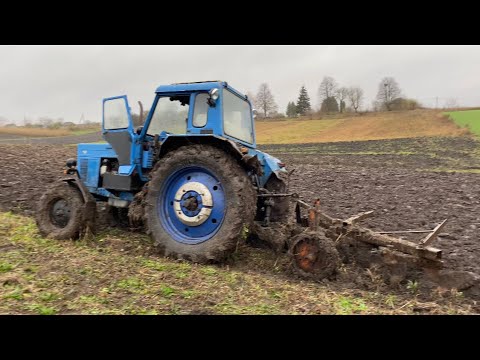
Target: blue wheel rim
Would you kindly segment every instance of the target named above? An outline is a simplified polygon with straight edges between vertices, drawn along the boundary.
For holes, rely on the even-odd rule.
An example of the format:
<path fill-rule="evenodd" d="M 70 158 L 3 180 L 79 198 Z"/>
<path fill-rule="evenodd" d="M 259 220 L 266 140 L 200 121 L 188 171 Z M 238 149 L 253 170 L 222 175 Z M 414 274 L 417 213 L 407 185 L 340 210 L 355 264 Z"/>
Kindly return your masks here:
<path fill-rule="evenodd" d="M 204 168 L 197 166 L 190 166 L 176 171 L 168 177 L 157 199 L 157 215 L 165 230 L 174 240 L 180 243 L 192 245 L 202 243 L 212 238 L 222 226 L 224 220 L 226 208 L 225 193 L 222 185 L 216 176 L 210 171 Z M 183 223 L 178 217 L 174 208 L 177 193 L 181 187 L 185 185 L 188 190 L 188 182 L 195 182 L 200 183 L 206 187 L 211 193 L 213 205 L 208 207 L 211 211 L 207 219 L 201 224 L 197 226 L 190 226 Z M 201 196 L 195 191 L 189 191 L 184 194 L 179 202 L 182 212 L 189 217 L 198 215 L 199 211 L 204 207 Z M 190 197 L 196 198 L 197 209 L 193 209 L 186 207 L 186 200 Z"/>

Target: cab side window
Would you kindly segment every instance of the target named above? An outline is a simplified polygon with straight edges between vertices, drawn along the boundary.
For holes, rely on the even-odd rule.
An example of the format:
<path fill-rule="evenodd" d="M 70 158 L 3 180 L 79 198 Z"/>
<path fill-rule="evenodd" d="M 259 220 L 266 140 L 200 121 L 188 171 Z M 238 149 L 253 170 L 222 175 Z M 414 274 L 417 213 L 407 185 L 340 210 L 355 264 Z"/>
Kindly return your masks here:
<path fill-rule="evenodd" d="M 207 121 L 207 117 L 209 106 L 207 102 L 207 100 L 209 96 L 207 93 L 201 93 L 196 95 L 195 100 L 195 104 L 193 114 L 193 126 L 196 127 L 203 127 L 206 125 Z"/>

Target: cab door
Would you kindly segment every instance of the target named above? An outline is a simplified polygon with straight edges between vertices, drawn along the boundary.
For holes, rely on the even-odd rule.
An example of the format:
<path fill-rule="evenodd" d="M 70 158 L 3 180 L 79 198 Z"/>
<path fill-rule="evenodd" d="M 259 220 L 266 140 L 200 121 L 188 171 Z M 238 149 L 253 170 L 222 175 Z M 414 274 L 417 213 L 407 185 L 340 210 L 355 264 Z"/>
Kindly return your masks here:
<path fill-rule="evenodd" d="M 102 131 L 104 139 L 109 143 L 117 154 L 120 168 L 119 171 L 120 174 L 129 174 L 133 168 L 133 154 L 134 136 L 133 123 L 128 102 L 127 96 L 122 96 L 112 97 L 103 99 L 103 112 Z"/>

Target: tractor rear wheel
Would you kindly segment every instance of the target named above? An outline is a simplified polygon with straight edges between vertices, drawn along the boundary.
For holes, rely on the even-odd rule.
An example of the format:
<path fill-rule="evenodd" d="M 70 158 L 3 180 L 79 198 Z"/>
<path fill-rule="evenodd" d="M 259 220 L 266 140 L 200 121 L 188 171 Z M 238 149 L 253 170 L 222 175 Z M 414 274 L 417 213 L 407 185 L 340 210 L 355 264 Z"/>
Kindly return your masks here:
<path fill-rule="evenodd" d="M 85 218 L 85 209 L 83 199 L 79 190 L 65 182 L 62 181 L 49 189 L 42 195 L 38 203 L 36 215 L 36 222 L 41 235 L 47 237 L 60 240 L 71 239 L 76 239 L 83 231 L 86 224 Z"/>
<path fill-rule="evenodd" d="M 159 249 L 165 256 L 193 261 L 198 263 L 219 262 L 235 251 L 239 242 L 246 239 L 245 226 L 250 227 L 254 219 L 256 196 L 253 186 L 246 172 L 232 156 L 217 148 L 206 145 L 193 145 L 181 147 L 167 154 L 164 158 L 160 159 L 152 173 L 151 180 L 148 185 L 145 214 L 148 231 Z"/>
<path fill-rule="evenodd" d="M 340 264 L 340 258 L 337 250 L 332 240 L 328 238 L 322 233 L 318 231 L 313 231 L 307 230 L 293 237 L 289 252 L 291 257 L 293 269 L 301 277 L 318 281 L 331 276 L 335 274 Z"/>

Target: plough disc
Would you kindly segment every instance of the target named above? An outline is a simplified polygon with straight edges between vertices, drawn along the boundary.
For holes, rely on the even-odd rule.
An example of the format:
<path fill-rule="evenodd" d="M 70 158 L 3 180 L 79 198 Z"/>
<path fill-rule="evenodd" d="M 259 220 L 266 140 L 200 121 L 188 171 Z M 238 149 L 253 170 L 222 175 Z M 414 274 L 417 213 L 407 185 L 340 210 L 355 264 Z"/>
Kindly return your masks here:
<path fill-rule="evenodd" d="M 292 266 L 297 273 L 303 277 L 312 279 L 318 281 L 331 276 L 335 274 L 340 263 L 340 258 L 332 240 L 326 237 L 322 232 L 307 230 L 297 235 L 291 240 L 290 254 L 292 261 Z"/>

